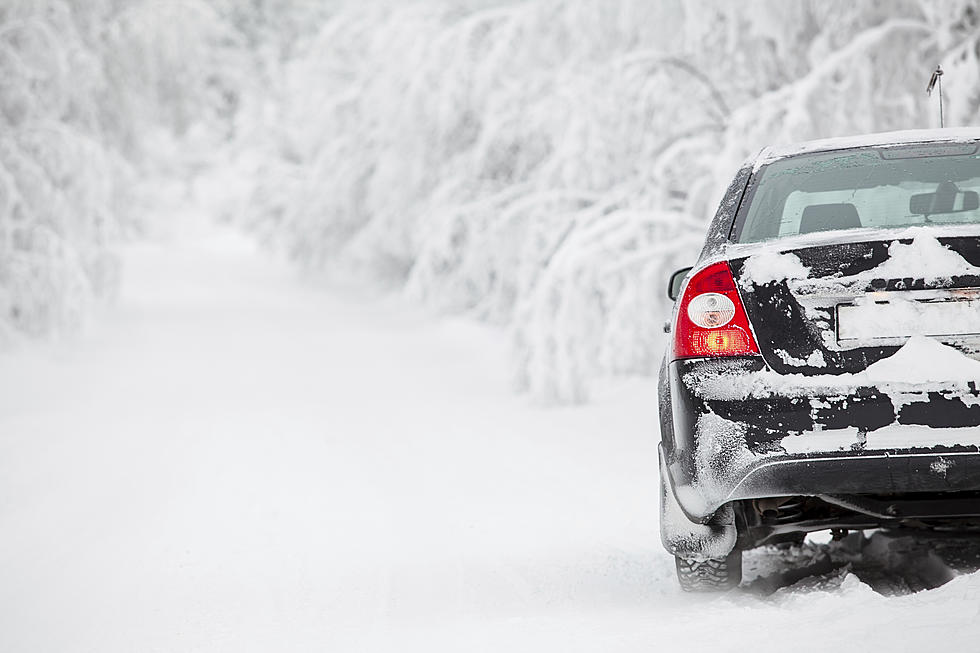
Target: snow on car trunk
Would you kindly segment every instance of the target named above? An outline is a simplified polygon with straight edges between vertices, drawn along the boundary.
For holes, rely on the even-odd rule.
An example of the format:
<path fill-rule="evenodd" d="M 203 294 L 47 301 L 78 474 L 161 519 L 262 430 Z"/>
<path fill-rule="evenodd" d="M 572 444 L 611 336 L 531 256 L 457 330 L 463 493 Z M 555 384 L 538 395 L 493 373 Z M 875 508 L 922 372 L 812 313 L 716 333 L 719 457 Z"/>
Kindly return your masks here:
<path fill-rule="evenodd" d="M 732 247 L 732 267 L 762 352 L 770 367 L 780 373 L 832 374 L 860 372 L 871 364 L 892 354 L 911 336 L 937 336 L 975 357 L 980 349 L 980 243 L 974 226 L 967 236 L 959 229 L 941 229 L 923 227 L 888 232 L 871 239 L 868 230 L 859 230 L 847 238 L 826 242 L 826 234 L 790 239 L 776 252 L 770 242 L 762 252 L 741 257 L 742 248 Z"/>

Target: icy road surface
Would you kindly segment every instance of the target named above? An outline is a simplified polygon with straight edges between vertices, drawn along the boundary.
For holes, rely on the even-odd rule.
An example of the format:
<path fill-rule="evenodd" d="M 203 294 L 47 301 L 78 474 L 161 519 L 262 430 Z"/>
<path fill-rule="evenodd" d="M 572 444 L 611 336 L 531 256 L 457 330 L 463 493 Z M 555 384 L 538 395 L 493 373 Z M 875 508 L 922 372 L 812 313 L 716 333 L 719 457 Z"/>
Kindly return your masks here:
<path fill-rule="evenodd" d="M 655 390 L 652 383 L 635 383 L 601 394 L 589 408 L 535 409 L 509 391 L 505 344 L 498 335 L 460 322 L 437 322 L 391 304 L 358 302 L 302 285 L 286 267 L 269 262 L 235 237 L 214 236 L 187 243 L 135 247 L 128 252 L 126 284 L 119 302 L 81 341 L 20 351 L 0 358 L 0 650 L 4 653 L 206 651 L 751 651 L 818 650 L 834 645 L 875 650 L 974 650 L 980 631 L 980 575 L 962 575 L 936 590 L 887 598 L 844 570 L 767 595 L 746 591 L 709 598 L 681 595 L 673 579 L 673 563 L 659 547 L 656 520 Z"/>

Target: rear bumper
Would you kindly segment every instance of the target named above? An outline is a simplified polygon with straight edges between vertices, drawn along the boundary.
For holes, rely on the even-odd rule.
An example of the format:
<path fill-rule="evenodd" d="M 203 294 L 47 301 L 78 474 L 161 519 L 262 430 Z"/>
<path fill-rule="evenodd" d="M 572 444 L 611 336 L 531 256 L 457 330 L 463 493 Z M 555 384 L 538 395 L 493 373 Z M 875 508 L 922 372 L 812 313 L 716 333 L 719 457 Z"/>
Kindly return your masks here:
<path fill-rule="evenodd" d="M 671 428 L 665 428 L 661 454 L 678 504 L 691 521 L 705 522 L 724 504 L 733 500 L 780 496 L 833 494 L 875 494 L 980 490 L 980 396 L 974 383 L 963 387 L 897 388 L 795 387 L 790 383 L 774 383 L 761 358 L 720 361 L 677 361 L 669 365 Z M 755 381 L 759 377 L 768 381 L 768 387 Z"/>
<path fill-rule="evenodd" d="M 736 478 L 730 483 L 696 483 L 679 486 L 672 477 L 675 496 L 688 518 L 702 523 L 727 502 L 743 499 L 801 495 L 902 494 L 920 492 L 947 492 L 980 490 L 980 451 L 943 451 L 930 453 L 866 452 L 856 455 L 832 455 L 797 457 L 788 456 L 767 458 L 733 471 Z"/>

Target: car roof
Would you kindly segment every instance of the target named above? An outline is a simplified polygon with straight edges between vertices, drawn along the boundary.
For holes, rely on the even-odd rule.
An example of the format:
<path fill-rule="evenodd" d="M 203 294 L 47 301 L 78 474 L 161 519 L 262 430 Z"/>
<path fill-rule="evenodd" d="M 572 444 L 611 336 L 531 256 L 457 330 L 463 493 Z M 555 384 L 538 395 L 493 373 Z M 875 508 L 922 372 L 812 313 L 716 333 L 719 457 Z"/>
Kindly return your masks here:
<path fill-rule="evenodd" d="M 760 152 L 755 163 L 755 169 L 776 160 L 802 154 L 845 149 L 934 142 L 940 143 L 974 141 L 980 140 L 980 128 L 972 127 L 959 128 L 923 129 L 886 132 L 815 140 L 791 144 L 767 147 Z"/>

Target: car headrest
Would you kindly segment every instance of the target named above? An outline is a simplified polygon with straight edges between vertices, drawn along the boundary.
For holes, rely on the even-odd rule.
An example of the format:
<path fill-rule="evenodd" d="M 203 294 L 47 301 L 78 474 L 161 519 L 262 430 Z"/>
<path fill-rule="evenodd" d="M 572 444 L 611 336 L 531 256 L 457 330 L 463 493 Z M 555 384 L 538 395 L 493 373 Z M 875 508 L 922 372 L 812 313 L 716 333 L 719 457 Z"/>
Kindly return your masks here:
<path fill-rule="evenodd" d="M 822 204 L 806 206 L 802 214 L 799 233 L 803 234 L 830 230 L 862 227 L 855 205 L 848 203 L 835 203 L 833 204 Z"/>

